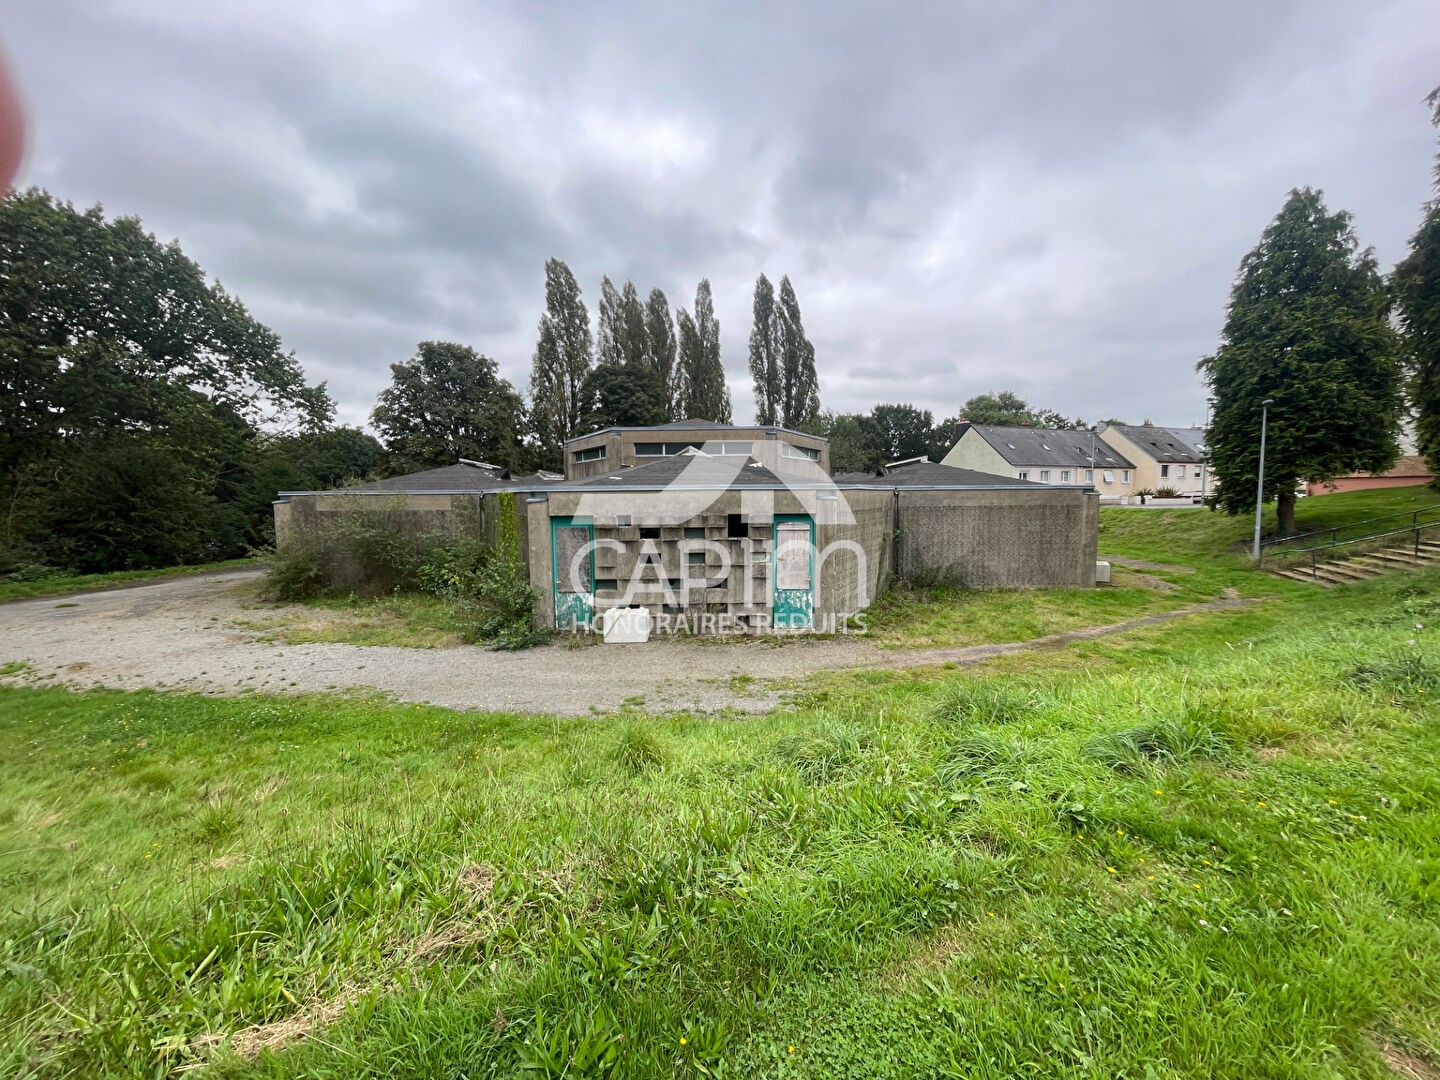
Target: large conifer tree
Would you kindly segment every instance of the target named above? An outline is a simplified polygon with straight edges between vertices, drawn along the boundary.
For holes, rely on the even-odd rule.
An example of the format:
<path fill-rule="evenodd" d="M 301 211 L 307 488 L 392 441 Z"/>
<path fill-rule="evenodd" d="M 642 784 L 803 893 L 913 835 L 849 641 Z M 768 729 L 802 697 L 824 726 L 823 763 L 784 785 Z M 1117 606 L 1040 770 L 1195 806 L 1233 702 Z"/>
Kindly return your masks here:
<path fill-rule="evenodd" d="M 1348 212 L 1328 213 L 1318 190 L 1293 190 L 1278 215 L 1265 230 L 1258 246 L 1243 259 L 1232 291 L 1219 350 L 1199 364 L 1215 400 L 1208 438 L 1220 505 L 1233 514 L 1254 506 L 1263 401 L 1270 399 L 1265 498 L 1277 500 L 1281 533 L 1294 533 L 1295 488 L 1301 480 L 1321 480 L 1358 470 L 1379 471 L 1396 459 L 1402 383 L 1395 336 L 1388 323 L 1389 299 L 1371 251 L 1358 248 Z"/>

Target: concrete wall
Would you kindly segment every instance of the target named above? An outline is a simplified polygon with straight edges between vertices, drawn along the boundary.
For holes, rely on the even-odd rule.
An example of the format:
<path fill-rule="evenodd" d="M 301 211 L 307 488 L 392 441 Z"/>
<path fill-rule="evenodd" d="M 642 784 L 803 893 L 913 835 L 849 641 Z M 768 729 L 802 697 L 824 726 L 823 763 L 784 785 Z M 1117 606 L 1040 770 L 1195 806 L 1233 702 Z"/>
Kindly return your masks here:
<path fill-rule="evenodd" d="M 331 585 L 388 591 L 394 582 L 375 580 L 375 568 L 367 567 L 347 539 L 362 528 L 391 532 L 419 551 L 435 536 L 460 532 L 481 535 L 493 543 L 497 517 L 493 493 L 426 495 L 406 493 L 363 494 L 344 490 L 328 493 L 294 495 L 273 504 L 277 551 L 283 552 L 302 542 L 316 545 L 322 553 L 322 563 Z"/>
<path fill-rule="evenodd" d="M 1098 535 L 1098 496 L 1080 491 L 901 491 L 898 514 L 899 575 L 919 580 L 941 580 L 972 588 L 1093 587 Z"/>
<path fill-rule="evenodd" d="M 1359 490 L 1422 486 L 1431 482 L 1432 478 L 1428 476 L 1355 476 L 1338 477 L 1329 481 L 1307 484 L 1307 494 L 1312 496 Z"/>
<path fill-rule="evenodd" d="M 829 615 L 854 614 L 867 608 L 889 583 L 893 575 L 893 529 L 894 497 L 892 492 L 879 490 L 841 490 L 850 512 L 841 513 L 838 502 L 821 502 L 816 517 L 816 545 L 820 564 L 817 568 L 818 585 L 817 611 Z"/>

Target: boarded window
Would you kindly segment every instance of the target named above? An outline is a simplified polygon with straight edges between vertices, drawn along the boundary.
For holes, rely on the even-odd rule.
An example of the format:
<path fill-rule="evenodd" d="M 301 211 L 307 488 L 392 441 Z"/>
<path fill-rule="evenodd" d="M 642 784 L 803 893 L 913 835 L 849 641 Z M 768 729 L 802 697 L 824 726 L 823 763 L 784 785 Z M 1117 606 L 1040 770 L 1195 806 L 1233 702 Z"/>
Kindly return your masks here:
<path fill-rule="evenodd" d="M 590 531 L 588 527 L 558 527 L 555 531 L 555 552 L 558 586 L 558 591 L 565 593 L 591 593 L 593 572 L 591 561 L 592 553 L 589 547 Z"/>

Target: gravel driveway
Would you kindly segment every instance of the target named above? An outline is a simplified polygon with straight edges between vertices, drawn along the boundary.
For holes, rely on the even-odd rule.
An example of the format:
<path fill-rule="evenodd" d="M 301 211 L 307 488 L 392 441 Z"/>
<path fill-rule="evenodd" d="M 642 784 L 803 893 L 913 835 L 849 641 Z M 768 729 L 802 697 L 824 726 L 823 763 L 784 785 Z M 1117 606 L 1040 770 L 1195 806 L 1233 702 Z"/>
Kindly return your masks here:
<path fill-rule="evenodd" d="M 245 571 L 178 577 L 138 587 L 0 604 L 0 666 L 21 661 L 29 666 L 3 680 L 133 689 L 149 687 L 233 694 L 249 691 L 306 692 L 372 688 L 401 699 L 451 707 L 576 715 L 615 709 L 630 701 L 652 712 L 731 709 L 766 711 L 782 701 L 785 682 L 817 671 L 867 667 L 902 668 L 947 662 L 974 663 L 997 655 L 1059 645 L 1240 602 L 1222 601 L 1160 616 L 1018 643 L 945 650 L 885 651 L 857 638 L 708 643 L 667 638 L 639 645 L 568 647 L 562 643 L 516 653 L 499 653 L 472 646 L 432 649 L 334 644 L 278 644 L 236 623 L 253 614 L 240 607 L 261 571 Z"/>

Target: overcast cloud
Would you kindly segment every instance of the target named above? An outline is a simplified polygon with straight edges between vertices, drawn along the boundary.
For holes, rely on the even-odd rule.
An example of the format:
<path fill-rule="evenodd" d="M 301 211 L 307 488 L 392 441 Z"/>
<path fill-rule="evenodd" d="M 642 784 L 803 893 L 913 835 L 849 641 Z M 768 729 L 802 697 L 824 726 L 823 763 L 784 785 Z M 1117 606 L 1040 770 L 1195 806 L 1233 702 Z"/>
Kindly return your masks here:
<path fill-rule="evenodd" d="M 751 290 L 757 273 L 792 276 L 817 354 L 823 407 L 858 412 L 884 401 L 910 401 L 948 417 L 972 394 L 1005 388 L 1066 414 L 1188 424 L 1205 414 L 1194 361 L 1214 347 L 1234 269 L 1294 185 L 1323 187 L 1331 208 L 1347 208 L 1386 269 L 1401 257 L 1428 192 L 1435 138 L 1420 100 L 1440 79 L 1440 5 L 1422 0 L 913 4 L 727 4 L 397 3 L 18 2 L 0 26 L 30 108 L 32 148 L 20 182 L 141 219 L 164 240 L 172 238 L 294 348 L 312 380 L 327 380 L 344 422 L 364 423 L 389 370 L 423 339 L 461 340 L 496 358 L 508 379 L 525 388 L 543 296 L 543 260 L 562 257 L 578 276 L 593 317 L 602 273 L 689 306 L 699 278 L 711 278 L 737 419 L 753 415 L 746 359 Z"/>

